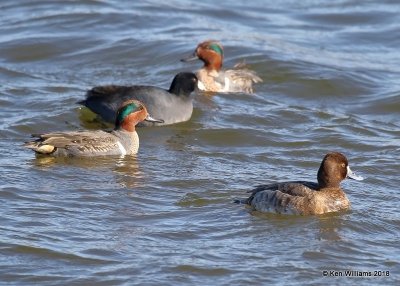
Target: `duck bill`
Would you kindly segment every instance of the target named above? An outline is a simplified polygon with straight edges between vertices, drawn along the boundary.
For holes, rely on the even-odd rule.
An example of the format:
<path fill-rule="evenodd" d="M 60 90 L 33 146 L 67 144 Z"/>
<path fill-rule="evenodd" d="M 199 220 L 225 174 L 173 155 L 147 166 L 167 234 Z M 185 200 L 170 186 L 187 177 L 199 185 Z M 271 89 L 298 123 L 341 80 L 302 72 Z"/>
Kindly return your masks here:
<path fill-rule="evenodd" d="M 360 181 L 364 180 L 364 178 L 355 174 L 350 168 L 351 167 L 347 166 L 347 178 L 355 180 Z"/>
<path fill-rule="evenodd" d="M 156 119 L 150 116 L 150 115 L 146 115 L 148 116 L 143 120 L 150 122 L 159 123 L 164 123 L 164 120 L 160 119 Z"/>
<path fill-rule="evenodd" d="M 199 58 L 196 53 L 196 52 L 194 53 L 193 54 L 181 59 L 182 62 L 189 62 L 194 61 L 199 59 Z"/>

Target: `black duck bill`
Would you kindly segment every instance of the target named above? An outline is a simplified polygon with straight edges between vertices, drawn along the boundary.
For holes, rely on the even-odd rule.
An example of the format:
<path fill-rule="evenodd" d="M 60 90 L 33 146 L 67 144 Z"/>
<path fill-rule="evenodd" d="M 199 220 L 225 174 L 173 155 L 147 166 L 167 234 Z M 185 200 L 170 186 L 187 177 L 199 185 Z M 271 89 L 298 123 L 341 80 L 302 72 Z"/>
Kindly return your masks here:
<path fill-rule="evenodd" d="M 181 59 L 182 62 L 189 62 L 194 61 L 199 59 L 199 57 L 198 57 L 196 52 L 194 52 L 194 53 Z"/>
<path fill-rule="evenodd" d="M 149 122 L 160 123 L 164 123 L 164 120 L 160 119 L 156 119 L 152 117 L 148 114 L 144 120 Z"/>

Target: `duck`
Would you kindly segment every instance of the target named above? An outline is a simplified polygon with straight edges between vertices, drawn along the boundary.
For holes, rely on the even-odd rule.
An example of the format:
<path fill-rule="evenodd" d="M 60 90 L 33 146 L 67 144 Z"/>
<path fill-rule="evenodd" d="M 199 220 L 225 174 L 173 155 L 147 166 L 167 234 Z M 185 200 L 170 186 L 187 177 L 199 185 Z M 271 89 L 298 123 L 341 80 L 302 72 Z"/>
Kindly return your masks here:
<path fill-rule="evenodd" d="M 136 100 L 128 100 L 123 103 L 118 110 L 115 121 L 115 128 L 111 131 L 104 131 L 100 130 L 92 131 L 57 132 L 44 134 L 33 134 L 32 136 L 38 139 L 25 143 L 24 146 L 34 151 L 38 154 L 59 157 L 87 157 L 112 155 L 121 156 L 137 154 L 139 147 L 139 138 L 137 133 L 135 127 L 140 121 L 163 122 L 159 119 L 155 119 L 149 115 L 144 104 Z"/>
<path fill-rule="evenodd" d="M 198 79 L 198 89 L 205 92 L 226 93 L 244 93 L 253 94 L 253 83 L 257 83 L 262 82 L 262 80 L 255 71 L 248 69 L 244 63 L 238 63 L 231 69 L 223 70 L 222 67 L 224 55 L 222 44 L 215 40 L 208 40 L 199 44 L 192 55 L 191 55 L 180 60 L 184 62 L 188 62 L 196 60 L 200 60 L 204 63 L 203 67 L 196 72 Z"/>
<path fill-rule="evenodd" d="M 188 121 L 191 117 L 193 110 L 193 97 L 190 96 L 195 89 L 197 84 L 197 78 L 195 74 L 188 72 L 181 72 L 175 76 L 168 91 L 159 87 L 142 85 L 124 86 L 112 85 L 98 86 L 91 89 L 86 93 L 86 99 L 78 102 L 80 104 L 85 106 L 98 115 L 106 122 L 113 123 L 119 106 L 125 101 L 129 99 L 133 99 L 141 101 L 146 107 L 151 115 L 157 118 L 162 118 L 164 122 L 155 122 L 143 121 L 138 123 L 139 127 L 147 126 L 168 125 Z"/>
<path fill-rule="evenodd" d="M 350 168 L 347 158 L 342 153 L 336 152 L 330 152 L 324 156 L 317 174 L 317 182 L 298 181 L 286 182 L 280 182 L 269 184 L 256 186 L 251 192 L 250 197 L 243 202 L 249 205 L 254 211 L 265 212 L 269 212 L 281 214 L 312 215 L 317 215 L 334 212 L 349 210 L 351 205 L 346 195 L 339 185 L 346 178 L 362 181 L 363 177 L 356 175 Z"/>

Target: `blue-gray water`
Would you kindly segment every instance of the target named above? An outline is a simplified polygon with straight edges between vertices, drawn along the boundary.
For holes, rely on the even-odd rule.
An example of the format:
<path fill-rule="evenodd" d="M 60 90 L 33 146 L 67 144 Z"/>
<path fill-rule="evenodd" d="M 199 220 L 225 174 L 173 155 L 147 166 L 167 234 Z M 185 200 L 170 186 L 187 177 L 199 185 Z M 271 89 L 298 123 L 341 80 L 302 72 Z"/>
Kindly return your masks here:
<path fill-rule="evenodd" d="M 299 284 L 394 285 L 399 282 L 400 262 L 399 238 L 400 224 L 399 208 L 400 110 L 400 1 L 321 0 L 245 1 L 117 1 L 59 1 L 1 0 L 0 5 L 0 176 L 1 180 L 0 201 L 0 284 L 23 285 L 234 285 Z M 166 127 L 139 129 L 141 144 L 137 158 L 59 159 L 37 158 L 21 145 L 34 133 L 51 131 L 102 128 L 101 123 L 91 122 L 90 113 L 74 104 L 84 97 L 85 90 L 100 84 L 150 84 L 167 88 L 176 72 L 198 69 L 201 63 L 185 64 L 178 60 L 192 51 L 204 39 L 218 39 L 225 46 L 225 67 L 244 59 L 265 81 L 255 86 L 255 95 L 235 94 L 213 96 L 196 95 L 194 114 L 189 122 Z M 352 203 L 351 212 L 315 217 L 260 215 L 232 202 L 236 198 L 244 198 L 253 185 L 279 180 L 314 180 L 323 154 L 333 150 L 343 152 L 349 159 L 352 169 L 367 179 L 362 182 L 346 181 L 342 184 Z M 323 270 L 384 271 L 385 277 L 323 277 Z"/>

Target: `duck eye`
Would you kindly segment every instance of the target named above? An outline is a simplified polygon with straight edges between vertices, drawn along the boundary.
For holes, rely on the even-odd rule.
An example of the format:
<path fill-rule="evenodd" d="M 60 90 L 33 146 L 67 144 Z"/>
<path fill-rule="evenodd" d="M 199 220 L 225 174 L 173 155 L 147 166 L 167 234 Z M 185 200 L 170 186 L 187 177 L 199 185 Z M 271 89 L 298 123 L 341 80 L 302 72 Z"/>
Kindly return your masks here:
<path fill-rule="evenodd" d="M 345 168 L 346 166 L 344 162 L 343 164 L 342 162 L 341 167 Z"/>

